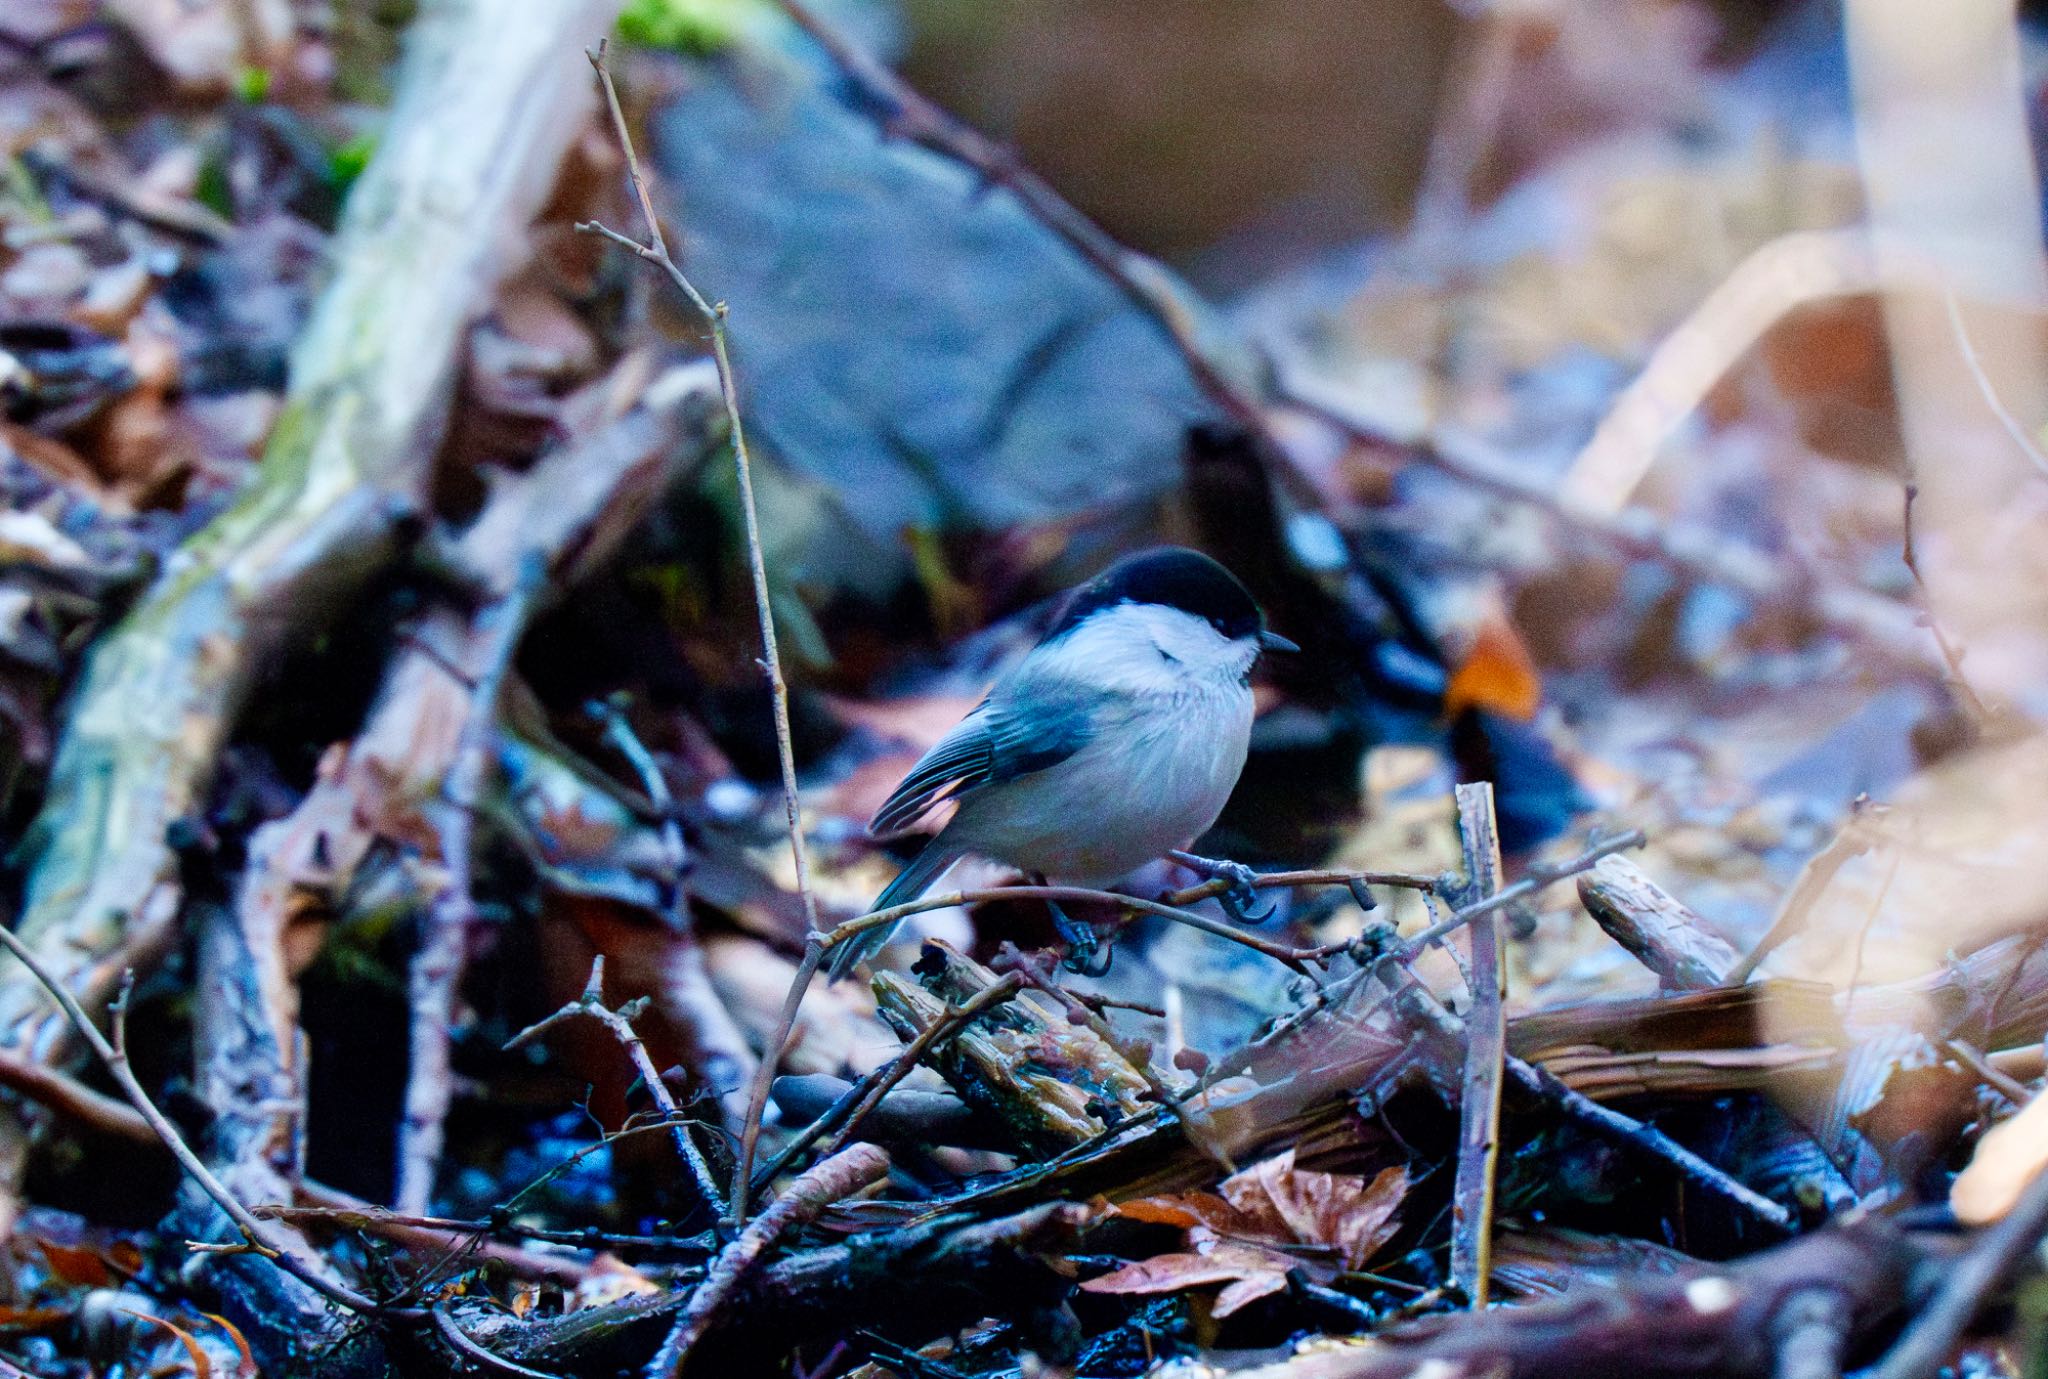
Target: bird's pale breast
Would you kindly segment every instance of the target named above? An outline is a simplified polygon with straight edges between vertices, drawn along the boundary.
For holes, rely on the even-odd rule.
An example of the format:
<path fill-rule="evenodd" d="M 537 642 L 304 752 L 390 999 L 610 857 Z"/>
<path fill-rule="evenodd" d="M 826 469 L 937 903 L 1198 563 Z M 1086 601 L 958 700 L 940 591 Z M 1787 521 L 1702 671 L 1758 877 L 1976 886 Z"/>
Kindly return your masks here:
<path fill-rule="evenodd" d="M 961 804 L 962 835 L 976 839 L 976 849 L 1020 869 L 1079 884 L 1106 883 L 1190 841 L 1210 827 L 1226 803 L 1245 763 L 1253 708 L 1251 692 L 1239 683 L 1189 688 L 1178 695 L 1147 697 L 1125 709 L 1126 719 L 1059 764 L 990 791 L 971 794 Z"/>

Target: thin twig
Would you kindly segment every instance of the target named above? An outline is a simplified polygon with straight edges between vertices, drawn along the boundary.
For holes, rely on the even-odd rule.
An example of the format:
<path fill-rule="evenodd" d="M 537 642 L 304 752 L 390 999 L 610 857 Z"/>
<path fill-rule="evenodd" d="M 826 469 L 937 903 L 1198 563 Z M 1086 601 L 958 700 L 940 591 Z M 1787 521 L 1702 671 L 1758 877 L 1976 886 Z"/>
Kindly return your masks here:
<path fill-rule="evenodd" d="M 1477 1311 L 1485 1309 L 1489 1293 L 1505 1043 L 1506 972 L 1497 912 L 1475 918 L 1469 925 L 1471 1009 L 1465 1021 L 1466 1043 L 1463 1091 L 1460 1104 L 1461 1132 L 1453 1198 L 1450 1261 L 1452 1279 Z M 1501 864 L 1491 784 L 1459 784 L 1455 791 L 1467 876 L 1466 899 L 1486 900 L 1498 889 Z"/>
<path fill-rule="evenodd" d="M 1997 1092 L 2017 1108 L 2028 1104 L 2034 1094 L 2023 1083 L 1994 1067 L 1979 1049 L 1963 1040 L 1951 1038 L 1943 1042 L 1948 1053 L 1969 1070 L 1985 1085 Z"/>
<path fill-rule="evenodd" d="M 1052 956 L 1024 953 L 1006 942 L 997 961 L 1025 979 L 1033 988 L 1058 1003 L 1071 1021 L 1085 1026 L 1144 1080 L 1150 1099 L 1170 1112 L 1180 1122 L 1188 1142 L 1228 1174 L 1237 1170 L 1227 1147 L 1218 1140 L 1211 1123 L 1190 1097 L 1185 1099 L 1164 1083 L 1152 1066 L 1149 1047 L 1139 1047 L 1117 1033 L 1105 1018 L 1054 981 L 1049 970 L 1054 966 Z"/>
<path fill-rule="evenodd" d="M 1022 899 L 1096 902 L 1114 905 L 1181 924 L 1245 946 L 1306 975 L 1306 964 L 1336 950 L 1321 946 L 1302 949 L 1269 940 L 1205 915 L 1175 908 L 1169 904 L 1092 888 L 1063 886 L 1016 885 L 949 892 L 878 910 L 842 922 L 820 937 L 821 944 L 827 951 L 870 929 L 893 924 L 908 915 L 983 902 Z"/>
<path fill-rule="evenodd" d="M 989 1009 L 1013 996 L 1025 983 L 1022 973 L 1008 973 L 955 1008 L 951 1007 L 915 1037 L 887 1067 L 863 1080 L 870 1084 L 857 1097 L 843 1126 L 836 1130 L 822 1152 L 826 1158 L 839 1151 L 888 1092 L 896 1085 L 943 1039 L 959 1031 Z"/>
<path fill-rule="evenodd" d="M 1469 921 L 1526 898 L 1555 883 L 1591 869 L 1601 859 L 1625 849 L 1642 846 L 1646 840 L 1639 829 L 1594 843 L 1578 856 L 1562 864 L 1534 867 L 1520 880 L 1495 895 L 1461 909 L 1388 952 L 1373 957 L 1362 970 L 1315 990 L 1308 1002 L 1275 1025 L 1270 1031 L 1216 1062 L 1204 1078 L 1205 1084 L 1245 1071 L 1258 1056 L 1293 1036 L 1318 1014 L 1346 999 L 1358 986 L 1372 979 L 1380 962 L 1390 958 L 1397 965 L 1411 961 L 1430 945 L 1441 941 Z M 1362 952 L 1360 938 L 1293 951 L 1292 957 L 1320 963 L 1341 954 Z M 1436 887 L 1434 883 L 1422 893 L 1427 901 Z M 1379 932 L 1391 935 L 1390 926 Z"/>
<path fill-rule="evenodd" d="M 1962 669 L 1964 650 L 1950 640 L 1940 622 L 1933 614 L 1933 599 L 1918 560 L 1914 531 L 1914 507 L 1919 494 L 1919 486 L 1909 483 L 1904 486 L 1902 552 L 1903 561 L 1927 605 L 1926 624 L 1947 667 L 1949 681 L 1965 701 L 1967 707 L 1980 721 L 1990 716 L 1987 706 Z M 1955 305 L 1951 296 L 1950 307 L 1952 313 Z"/>
<path fill-rule="evenodd" d="M 1416 873 L 1318 869 L 1253 874 L 1246 883 L 1254 889 L 1292 889 L 1340 886 L 1350 889 L 1359 886 L 1378 886 L 1413 890 L 1426 893 L 1434 891 L 1438 878 Z M 1160 896 L 1161 903 L 1182 907 L 1226 893 L 1239 883 L 1228 877 L 1219 877 Z"/>
<path fill-rule="evenodd" d="M 1746 984 L 1765 958 L 1802 930 L 1813 907 L 1844 866 L 1885 841 L 1872 825 L 1889 808 L 1860 797 L 1851 804 L 1851 815 L 1832 841 L 1806 861 L 1766 933 L 1728 973 L 1724 985 L 1732 988 Z"/>
<path fill-rule="evenodd" d="M 1891 662 L 1918 669 L 1938 661 L 1908 604 L 1854 585 L 1833 582 L 1740 540 L 1697 525 L 1667 523 L 1641 507 L 1610 513 L 1570 507 L 1559 499 L 1555 481 L 1534 475 L 1507 450 L 1474 436 L 1442 430 L 1423 440 L 1392 439 L 1336 401 L 1308 396 L 1282 378 L 1276 387 L 1281 401 L 1317 416 L 1341 432 L 1366 444 L 1393 448 L 1462 482 L 1538 511 L 1568 530 L 1626 558 L 1651 560 L 1695 582 L 1727 586 L 1758 603 L 1789 603 Z"/>
<path fill-rule="evenodd" d="M 851 1086 L 756 1172 L 752 1190 L 757 1195 L 817 1140 L 827 1134 L 838 1133 L 824 1152 L 827 1157 L 845 1142 L 859 1122 L 879 1105 L 883 1097 L 910 1071 L 941 1038 L 956 1032 L 991 1006 L 1010 997 L 1024 982 L 1020 974 L 1006 974 L 1001 980 L 979 992 L 959 1007 L 949 1007 L 940 1019 L 924 1029 L 890 1063 L 873 1070 Z"/>
<path fill-rule="evenodd" d="M 731 1295 L 755 1265 L 782 1236 L 811 1220 L 832 1204 L 864 1188 L 886 1175 L 891 1162 L 887 1152 L 872 1144 L 857 1143 L 806 1171 L 718 1256 L 645 1371 L 649 1379 L 674 1379 L 682 1373 L 694 1344 L 712 1327 Z"/>
<path fill-rule="evenodd" d="M 600 235 L 659 267 L 705 319 L 709 328 L 732 445 L 753 590 L 764 653 L 762 665 L 769 683 L 789 839 L 797 888 L 809 933 L 819 931 L 816 902 L 810 886 L 808 856 L 803 834 L 789 715 L 787 684 L 782 671 L 764 560 L 748 450 L 727 339 L 725 303 L 711 304 L 670 257 L 638 160 L 607 61 L 608 41 L 601 40 L 596 51 L 586 54 L 598 76 L 648 237 L 645 245 L 595 222 L 579 222 L 577 230 Z M 757 1068 L 743 1129 L 729 1218 L 734 1226 L 744 1221 L 753 1158 L 779 1050 L 770 1049 Z"/>
<path fill-rule="evenodd" d="M 1955 293 L 1945 287 L 1943 294 L 1948 320 L 1965 363 L 1975 382 L 1983 399 L 2009 437 L 2027 461 L 2043 475 L 2048 475 L 2048 458 L 2005 405 L 1992 382 L 1966 329 Z"/>
<path fill-rule="evenodd" d="M 1740 1207 L 1759 1220 L 1780 1231 L 1790 1232 L 1797 1223 L 1790 1210 L 1745 1186 L 1720 1169 L 1651 1126 L 1601 1104 L 1575 1090 L 1545 1070 L 1510 1055 L 1504 1063 L 1507 1071 L 1523 1088 L 1570 1117 L 1607 1136 L 1634 1147 L 1672 1166 L 1688 1181 Z"/>
<path fill-rule="evenodd" d="M 1552 1074 L 1510 1054 L 1502 1062 L 1507 1075 L 1541 1103 L 1610 1139 L 1664 1162 L 1690 1182 L 1741 1207 L 1762 1222 L 1780 1231 L 1790 1231 L 1796 1223 L 1788 1210 L 1751 1189 L 1654 1128 L 1599 1103 L 1573 1089 Z M 1449 1012 L 1397 954 L 1378 961 L 1370 971 L 1391 993 L 1403 1018 L 1445 1050 L 1462 1047 L 1463 1022 Z M 1440 1056 L 1422 1059 L 1421 1065 L 1447 1097 L 1457 1095 L 1461 1086 L 1438 1065 L 1445 1060 Z"/>
<path fill-rule="evenodd" d="M 476 815 L 492 759 L 491 744 L 500 696 L 528 618 L 544 581 L 545 564 L 537 552 L 522 559 L 512 588 L 477 618 L 482 668 L 477 672 L 457 750 L 447 778 L 438 830 L 445 879 L 432 904 L 424 937 L 409 970 L 410 1047 L 403 1117 L 401 1121 L 396 1205 L 405 1212 L 427 1211 L 444 1144 L 446 1116 L 452 1099 L 450 1043 L 458 989 L 480 926 L 473 886 Z"/>
<path fill-rule="evenodd" d="M 1980 1233 L 1976 1246 L 1943 1273 L 1941 1287 L 1881 1362 L 1868 1373 L 1871 1379 L 1930 1379 L 1950 1357 L 1963 1333 L 1990 1294 L 2038 1247 L 2048 1229 L 2048 1172 L 2039 1172 L 2004 1218 Z"/>
<path fill-rule="evenodd" d="M 264 1224 L 242 1205 L 186 1143 L 174 1125 L 159 1111 L 134 1075 L 125 1050 L 126 987 L 114 1006 L 111 1027 L 115 1042 L 102 1035 L 69 991 L 52 976 L 21 939 L 4 927 L 0 927 L 0 942 L 21 961 L 57 1003 L 137 1111 L 189 1175 L 243 1233 L 250 1246 L 293 1277 L 338 1306 L 361 1314 L 381 1310 L 375 1301 L 331 1279 L 286 1248 L 278 1246 Z"/>
<path fill-rule="evenodd" d="M 335 1189 L 307 1181 L 300 1187 L 306 1205 L 261 1205 L 251 1209 L 260 1218 L 386 1233 L 402 1239 L 405 1234 L 429 1234 L 444 1237 L 442 1244 L 463 1236 L 494 1236 L 543 1242 L 583 1250 L 643 1250 L 705 1255 L 712 1252 L 709 1235 L 687 1236 L 644 1235 L 605 1231 L 594 1228 L 554 1229 L 501 1218 L 461 1218 L 405 1214 L 353 1199 Z M 562 1274 L 580 1277 L 587 1271 L 572 1266 Z M 565 1264 L 552 1256 L 534 1256 Z"/>
<path fill-rule="evenodd" d="M 1015 899 L 1094 901 L 1114 904 L 1184 924 L 1252 948 L 1302 973 L 1307 971 L 1302 953 L 1210 918 L 1156 902 L 1089 888 L 1045 886 L 1008 886 L 931 895 L 846 920 L 825 933 L 812 932 L 784 1000 L 773 1034 L 764 1048 L 747 1121 L 757 1140 L 762 1107 L 783 1051 L 792 1036 L 801 1005 L 827 952 L 868 929 L 892 924 L 909 915 L 987 901 Z M 738 1172 L 751 1172 L 753 1140 L 743 1139 Z M 743 1219 L 744 1205 L 729 1213 L 729 1219 Z M 787 1162 L 787 1155 L 778 1157 L 777 1163 Z"/>
<path fill-rule="evenodd" d="M 1488 897 L 1462 907 L 1443 920 L 1407 940 L 1398 955 L 1403 961 L 1413 960 L 1431 945 L 1440 942 L 1466 924 L 1509 907 L 1560 881 L 1589 870 L 1604 857 L 1644 846 L 1647 839 L 1641 830 L 1629 831 L 1591 844 L 1581 854 L 1561 864 L 1532 866 L 1521 879 Z"/>
<path fill-rule="evenodd" d="M 694 1139 L 688 1134 L 688 1122 L 653 1062 L 631 1021 L 640 1000 L 615 1011 L 603 1002 L 604 955 L 596 955 L 586 986 L 579 997 L 514 1035 L 504 1046 L 509 1050 L 530 1041 L 556 1025 L 578 1017 L 592 1018 L 606 1027 L 619 1042 L 674 1135 L 678 1150 L 689 1168 L 696 1187 L 706 1206 L 715 1211 L 724 1197 Z"/>

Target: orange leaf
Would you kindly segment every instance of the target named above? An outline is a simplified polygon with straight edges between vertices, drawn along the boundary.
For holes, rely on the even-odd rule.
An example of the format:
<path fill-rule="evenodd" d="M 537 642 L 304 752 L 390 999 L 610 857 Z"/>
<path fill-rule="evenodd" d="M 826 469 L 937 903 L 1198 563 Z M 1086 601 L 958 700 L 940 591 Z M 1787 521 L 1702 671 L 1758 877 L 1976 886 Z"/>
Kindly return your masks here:
<path fill-rule="evenodd" d="M 1524 722 L 1533 719 L 1541 704 L 1542 684 L 1532 658 L 1519 634 L 1503 615 L 1493 613 L 1480 622 L 1471 647 L 1451 678 L 1445 692 L 1445 716 L 1454 717 L 1465 708 L 1486 708 Z"/>
<path fill-rule="evenodd" d="M 1970 1225 L 1986 1225 L 2006 1215 L 2036 1176 L 2048 1168 L 2048 1094 L 2036 1095 L 2017 1114 L 1986 1133 L 1977 1146 L 1970 1163 L 1954 1181 L 1950 1194 L 1951 1206 L 1959 1220 Z"/>
<path fill-rule="evenodd" d="M 139 1311 L 124 1308 L 119 1310 L 146 1322 L 159 1326 L 170 1332 L 184 1348 L 196 1379 L 212 1379 L 211 1363 L 204 1350 L 188 1331 L 167 1320 Z"/>
<path fill-rule="evenodd" d="M 0 1330 L 17 1331 L 40 1331 L 70 1320 L 73 1314 L 67 1309 L 44 1307 L 19 1307 L 0 1305 Z"/>
<path fill-rule="evenodd" d="M 110 1264 L 102 1255 L 88 1247 L 67 1245 L 39 1238 L 34 1241 L 45 1258 L 52 1275 L 57 1281 L 66 1285 L 97 1288 L 118 1287 L 120 1282 Z"/>
<path fill-rule="evenodd" d="M 238 1356 L 235 1379 L 259 1379 L 260 1373 L 246 1340 L 238 1328 L 224 1317 L 214 1313 L 201 1313 L 209 1320 L 226 1332 L 234 1346 Z"/>
<path fill-rule="evenodd" d="M 1251 1219 L 1227 1201 L 1212 1194 L 1199 1192 L 1184 1194 L 1166 1194 L 1136 1199 L 1113 1206 L 1111 1210 L 1116 1215 L 1140 1221 L 1184 1228 L 1207 1227 L 1218 1235 L 1238 1236 L 1274 1235 L 1262 1222 Z M 1279 1234 L 1273 1238 L 1284 1242 L 1288 1237 Z"/>

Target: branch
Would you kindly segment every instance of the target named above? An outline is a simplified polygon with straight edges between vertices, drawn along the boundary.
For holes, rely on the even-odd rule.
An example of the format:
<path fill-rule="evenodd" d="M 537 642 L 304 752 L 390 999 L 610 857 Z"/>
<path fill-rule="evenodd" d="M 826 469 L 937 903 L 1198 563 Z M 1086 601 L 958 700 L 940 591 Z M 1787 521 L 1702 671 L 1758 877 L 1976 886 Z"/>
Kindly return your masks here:
<path fill-rule="evenodd" d="M 2048 1172 L 2039 1172 L 2007 1215 L 1979 1235 L 1976 1245 L 1954 1265 L 1944 1270 L 1939 1291 L 1870 1375 L 1870 1379 L 1930 1379 L 1951 1356 L 1959 1340 L 1991 1292 L 2013 1274 L 2048 1234 Z"/>
<path fill-rule="evenodd" d="M 377 1302 L 329 1279 L 324 1273 L 277 1244 L 268 1228 L 242 1205 L 188 1146 L 171 1122 L 158 1110 L 133 1074 L 125 1049 L 126 990 L 114 1006 L 111 1026 L 113 1041 L 102 1035 L 76 1000 L 13 931 L 0 926 L 0 942 L 22 962 L 56 1003 L 150 1128 L 188 1174 L 243 1233 L 250 1246 L 299 1281 L 341 1307 L 361 1313 L 378 1311 Z"/>
<path fill-rule="evenodd" d="M 711 304 L 703 297 L 670 256 L 645 183 L 607 61 L 608 43 L 601 40 L 596 51 L 586 55 L 598 76 L 649 240 L 644 245 L 594 222 L 579 223 L 578 228 L 628 248 L 663 271 L 708 323 L 731 438 L 757 616 L 764 646 L 763 668 L 769 681 L 786 816 L 796 882 L 810 933 L 819 932 L 816 902 L 810 886 L 808 856 L 803 834 L 788 708 L 788 692 L 781 666 L 762 549 L 749 456 L 728 345 L 725 303 Z M 761 1120 L 780 1050 L 770 1048 L 759 1064 L 749 1096 L 729 1216 L 733 1225 L 743 1221 Z"/>
<path fill-rule="evenodd" d="M 1844 1339 L 1873 1340 L 1900 1305 L 1916 1254 L 1897 1230 L 1879 1219 L 1821 1232 L 1730 1265 L 1692 1268 L 1675 1277 L 1654 1272 L 1626 1275 L 1608 1288 L 1573 1289 L 1563 1297 L 1473 1314 L 1443 1314 L 1380 1332 L 1369 1346 L 1349 1347 L 1273 1367 L 1273 1379 L 1396 1379 L 1416 1375 L 1512 1375 L 1514 1379 L 1578 1379 L 1586 1375 L 1629 1375 L 1639 1379 L 1791 1379 L 1780 1365 L 1817 1339 L 1799 1332 L 1814 1322 L 1819 1301 L 1836 1313 Z"/>
<path fill-rule="evenodd" d="M 945 1012 L 911 1039 L 893 1060 L 869 1072 L 832 1103 L 758 1171 L 751 1191 L 758 1193 L 817 1140 L 830 1133 L 833 1137 L 822 1152 L 826 1158 L 840 1150 L 862 1122 L 941 1040 L 953 1034 L 993 1006 L 1012 997 L 1023 985 L 1023 976 L 1012 973 L 957 1005 L 948 1006 Z"/>
<path fill-rule="evenodd" d="M 889 1155 L 877 1146 L 859 1142 L 805 1172 L 718 1256 L 647 1369 L 648 1379 L 674 1379 L 682 1374 L 693 1345 L 714 1325 L 726 1302 L 764 1254 L 784 1235 L 818 1216 L 825 1208 L 882 1178 L 890 1167 Z M 744 1203 L 744 1187 L 735 1196 Z"/>
<path fill-rule="evenodd" d="M 400 1126 L 396 1204 L 400 1211 L 418 1213 L 427 1210 L 444 1145 L 444 1124 L 452 1097 L 450 1045 L 458 989 L 479 927 L 472 878 L 476 815 L 492 759 L 491 744 L 501 691 L 543 581 L 545 561 L 531 551 L 521 559 L 515 586 L 476 618 L 484 663 L 473 687 L 456 754 L 445 782 L 438 833 L 445 880 L 430 908 L 425 934 L 409 971 L 410 1046 L 403 1116 Z"/>
<path fill-rule="evenodd" d="M 604 955 L 595 956 L 585 989 L 578 998 L 514 1035 L 504 1046 L 508 1050 L 521 1046 L 557 1025 L 580 1016 L 598 1021 L 617 1039 L 674 1134 L 678 1150 L 690 1170 L 698 1192 L 707 1207 L 715 1211 L 724 1197 L 694 1140 L 688 1134 L 687 1121 L 632 1024 L 629 1012 L 645 1002 L 635 1002 L 617 1012 L 603 1003 Z"/>
<path fill-rule="evenodd" d="M 1452 1280 L 1477 1311 L 1486 1308 L 1491 1281 L 1492 1229 L 1496 1193 L 1505 1035 L 1506 974 L 1498 914 L 1486 914 L 1470 923 L 1471 1009 L 1465 1021 L 1466 1041 L 1459 1150 L 1453 1196 L 1450 1259 Z M 1498 889 L 1501 864 L 1491 784 L 1482 783 L 1455 787 L 1467 877 L 1465 896 L 1474 901 L 1487 899 Z"/>

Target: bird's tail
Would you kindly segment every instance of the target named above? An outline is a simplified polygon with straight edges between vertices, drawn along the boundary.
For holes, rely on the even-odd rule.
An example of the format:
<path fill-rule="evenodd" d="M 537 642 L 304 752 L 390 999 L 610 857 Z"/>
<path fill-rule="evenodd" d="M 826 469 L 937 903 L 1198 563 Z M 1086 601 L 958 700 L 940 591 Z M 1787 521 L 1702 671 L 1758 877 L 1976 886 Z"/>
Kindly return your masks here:
<path fill-rule="evenodd" d="M 870 908 L 871 912 L 910 902 L 920 896 L 960 855 L 959 849 L 935 837 L 878 896 Z M 865 930 L 832 949 L 826 960 L 826 969 L 832 981 L 843 978 L 858 964 L 880 951 L 888 942 L 898 925 L 893 923 Z"/>

